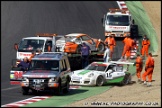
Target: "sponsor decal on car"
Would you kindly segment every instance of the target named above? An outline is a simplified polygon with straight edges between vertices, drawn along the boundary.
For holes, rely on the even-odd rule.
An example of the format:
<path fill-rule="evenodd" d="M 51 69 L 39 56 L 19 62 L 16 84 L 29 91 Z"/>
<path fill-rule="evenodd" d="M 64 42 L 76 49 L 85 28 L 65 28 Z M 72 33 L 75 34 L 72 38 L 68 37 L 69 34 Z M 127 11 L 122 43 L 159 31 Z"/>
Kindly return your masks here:
<path fill-rule="evenodd" d="M 79 73 L 77 74 L 83 75 L 91 71 L 92 70 L 85 70 Z"/>

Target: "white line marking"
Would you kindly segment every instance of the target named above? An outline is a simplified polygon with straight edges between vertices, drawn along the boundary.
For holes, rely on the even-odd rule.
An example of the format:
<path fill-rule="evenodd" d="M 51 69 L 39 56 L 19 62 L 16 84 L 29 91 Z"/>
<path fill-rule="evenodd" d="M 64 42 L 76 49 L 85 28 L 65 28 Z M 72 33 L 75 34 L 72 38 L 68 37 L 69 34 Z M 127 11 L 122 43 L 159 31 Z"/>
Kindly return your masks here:
<path fill-rule="evenodd" d="M 15 86 L 17 87 L 13 87 L 2 89 L 0 90 L 3 91 L 14 89 L 19 88 L 21 87 L 19 86 Z"/>

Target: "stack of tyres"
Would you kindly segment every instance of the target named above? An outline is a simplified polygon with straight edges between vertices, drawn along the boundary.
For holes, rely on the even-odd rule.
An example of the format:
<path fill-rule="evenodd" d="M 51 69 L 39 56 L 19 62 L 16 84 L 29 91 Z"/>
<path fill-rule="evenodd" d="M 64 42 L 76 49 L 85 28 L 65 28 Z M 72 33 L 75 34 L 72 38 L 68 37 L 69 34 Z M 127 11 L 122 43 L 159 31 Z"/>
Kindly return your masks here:
<path fill-rule="evenodd" d="M 132 25 L 131 28 L 131 37 L 135 38 L 136 37 L 138 36 L 138 25 Z"/>

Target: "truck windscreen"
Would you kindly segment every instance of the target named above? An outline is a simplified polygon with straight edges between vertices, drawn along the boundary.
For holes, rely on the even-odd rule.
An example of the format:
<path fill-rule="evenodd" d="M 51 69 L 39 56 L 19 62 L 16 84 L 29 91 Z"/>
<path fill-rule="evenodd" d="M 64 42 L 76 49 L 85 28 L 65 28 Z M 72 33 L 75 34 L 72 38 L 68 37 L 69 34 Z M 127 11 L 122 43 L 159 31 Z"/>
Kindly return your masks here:
<path fill-rule="evenodd" d="M 59 61 L 57 60 L 32 60 L 31 64 L 30 65 L 29 70 L 48 70 L 55 71 L 59 71 Z"/>
<path fill-rule="evenodd" d="M 125 15 L 109 15 L 107 16 L 107 20 L 106 24 L 108 25 L 121 26 L 129 26 L 129 16 Z"/>
<path fill-rule="evenodd" d="M 18 50 L 20 52 L 30 52 L 34 51 L 41 50 L 43 49 L 44 41 L 45 40 L 40 40 L 28 39 L 24 39 L 20 42 Z"/>

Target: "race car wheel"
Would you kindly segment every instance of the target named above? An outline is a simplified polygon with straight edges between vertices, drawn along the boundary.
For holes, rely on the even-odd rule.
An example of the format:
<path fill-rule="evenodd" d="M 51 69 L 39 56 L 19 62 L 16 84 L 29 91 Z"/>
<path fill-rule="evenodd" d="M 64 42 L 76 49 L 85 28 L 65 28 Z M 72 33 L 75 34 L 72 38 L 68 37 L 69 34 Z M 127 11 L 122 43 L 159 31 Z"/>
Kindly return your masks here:
<path fill-rule="evenodd" d="M 103 52 L 105 48 L 104 44 L 102 43 L 101 42 L 98 46 L 98 50 L 99 52 Z"/>
<path fill-rule="evenodd" d="M 22 87 L 22 93 L 23 95 L 27 95 L 29 91 L 29 88 L 25 87 Z"/>
<path fill-rule="evenodd" d="M 126 85 L 131 82 L 131 74 L 129 73 L 130 74 L 126 74 L 124 78 L 120 84 L 122 86 Z"/>
<path fill-rule="evenodd" d="M 98 76 L 96 82 L 96 86 L 102 86 L 104 82 L 104 80 L 102 76 Z"/>

